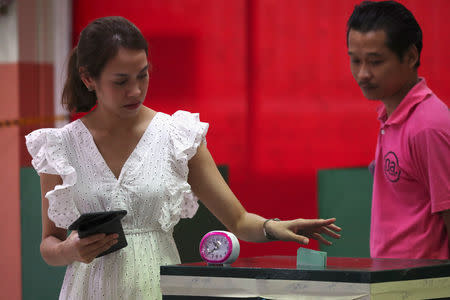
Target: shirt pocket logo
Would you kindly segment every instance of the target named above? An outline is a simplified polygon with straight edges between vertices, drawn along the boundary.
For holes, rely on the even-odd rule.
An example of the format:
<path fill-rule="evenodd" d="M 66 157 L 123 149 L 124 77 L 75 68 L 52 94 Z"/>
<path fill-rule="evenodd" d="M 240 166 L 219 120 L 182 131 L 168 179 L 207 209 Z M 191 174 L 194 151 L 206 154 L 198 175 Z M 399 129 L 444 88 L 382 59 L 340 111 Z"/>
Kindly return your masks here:
<path fill-rule="evenodd" d="M 393 182 L 397 182 L 400 178 L 401 171 L 400 169 L 397 155 L 393 152 L 391 151 L 384 156 L 384 170 L 385 176 L 389 181 Z"/>

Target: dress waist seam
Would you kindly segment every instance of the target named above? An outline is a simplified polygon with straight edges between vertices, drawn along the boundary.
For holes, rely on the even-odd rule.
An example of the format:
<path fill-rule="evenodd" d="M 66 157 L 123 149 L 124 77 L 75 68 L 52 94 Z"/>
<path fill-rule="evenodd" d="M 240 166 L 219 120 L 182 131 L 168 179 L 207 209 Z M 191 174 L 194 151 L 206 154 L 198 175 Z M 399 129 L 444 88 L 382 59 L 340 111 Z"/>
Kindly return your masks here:
<path fill-rule="evenodd" d="M 123 230 L 125 235 L 139 234 L 143 234 L 152 232 L 163 233 L 168 233 L 166 232 L 165 232 L 160 229 L 141 229 L 139 228 L 135 229 L 131 228 L 133 229 L 125 229 Z"/>

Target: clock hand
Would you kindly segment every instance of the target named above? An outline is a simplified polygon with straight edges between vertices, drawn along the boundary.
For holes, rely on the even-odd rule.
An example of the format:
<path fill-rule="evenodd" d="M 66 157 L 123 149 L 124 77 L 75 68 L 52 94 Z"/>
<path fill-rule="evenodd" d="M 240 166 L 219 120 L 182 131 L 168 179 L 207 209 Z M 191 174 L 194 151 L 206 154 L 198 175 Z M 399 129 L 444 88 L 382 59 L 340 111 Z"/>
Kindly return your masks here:
<path fill-rule="evenodd" d="M 219 247 L 223 244 L 219 241 L 212 241 L 212 243 L 214 246 L 214 248 L 213 249 L 209 249 L 209 247 L 207 253 L 209 254 L 219 249 L 221 248 Z"/>
<path fill-rule="evenodd" d="M 208 254 L 213 252 L 219 248 L 217 244 L 217 242 L 213 241 L 212 243 L 214 247 L 215 248 L 209 248 L 208 246 L 207 251 Z"/>

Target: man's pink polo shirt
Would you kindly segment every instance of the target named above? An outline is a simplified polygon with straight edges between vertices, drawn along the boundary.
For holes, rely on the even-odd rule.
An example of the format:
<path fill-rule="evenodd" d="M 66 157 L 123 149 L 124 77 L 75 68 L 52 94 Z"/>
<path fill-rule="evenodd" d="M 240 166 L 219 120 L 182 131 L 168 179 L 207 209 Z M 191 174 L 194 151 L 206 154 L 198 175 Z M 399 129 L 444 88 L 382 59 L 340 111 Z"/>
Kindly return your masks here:
<path fill-rule="evenodd" d="M 422 77 L 419 82 L 413 87 L 388 119 L 384 105 L 380 106 L 378 111 L 381 124 L 376 151 L 372 207 L 370 247 L 372 257 L 378 258 L 449 259 L 449 248 L 446 227 L 439 212 L 450 209 L 450 116 L 448 108 L 427 86 L 425 81 Z"/>

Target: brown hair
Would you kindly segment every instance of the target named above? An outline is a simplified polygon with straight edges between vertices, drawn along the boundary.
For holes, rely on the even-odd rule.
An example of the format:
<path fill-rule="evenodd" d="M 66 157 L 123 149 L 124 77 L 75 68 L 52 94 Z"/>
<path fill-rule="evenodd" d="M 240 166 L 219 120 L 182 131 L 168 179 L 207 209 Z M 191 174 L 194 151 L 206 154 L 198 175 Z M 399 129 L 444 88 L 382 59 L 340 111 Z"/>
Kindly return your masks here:
<path fill-rule="evenodd" d="M 145 50 L 148 57 L 148 47 L 147 42 L 138 28 L 133 23 L 122 17 L 115 16 L 96 19 L 86 26 L 81 33 L 78 44 L 72 51 L 69 59 L 67 76 L 62 95 L 62 105 L 70 112 L 86 112 L 92 109 L 96 103 L 96 96 L 95 91 L 89 91 L 82 81 L 79 72 L 80 67 L 84 68 L 89 76 L 95 79 L 98 79 L 106 63 L 115 56 L 121 47 L 134 50 Z"/>

